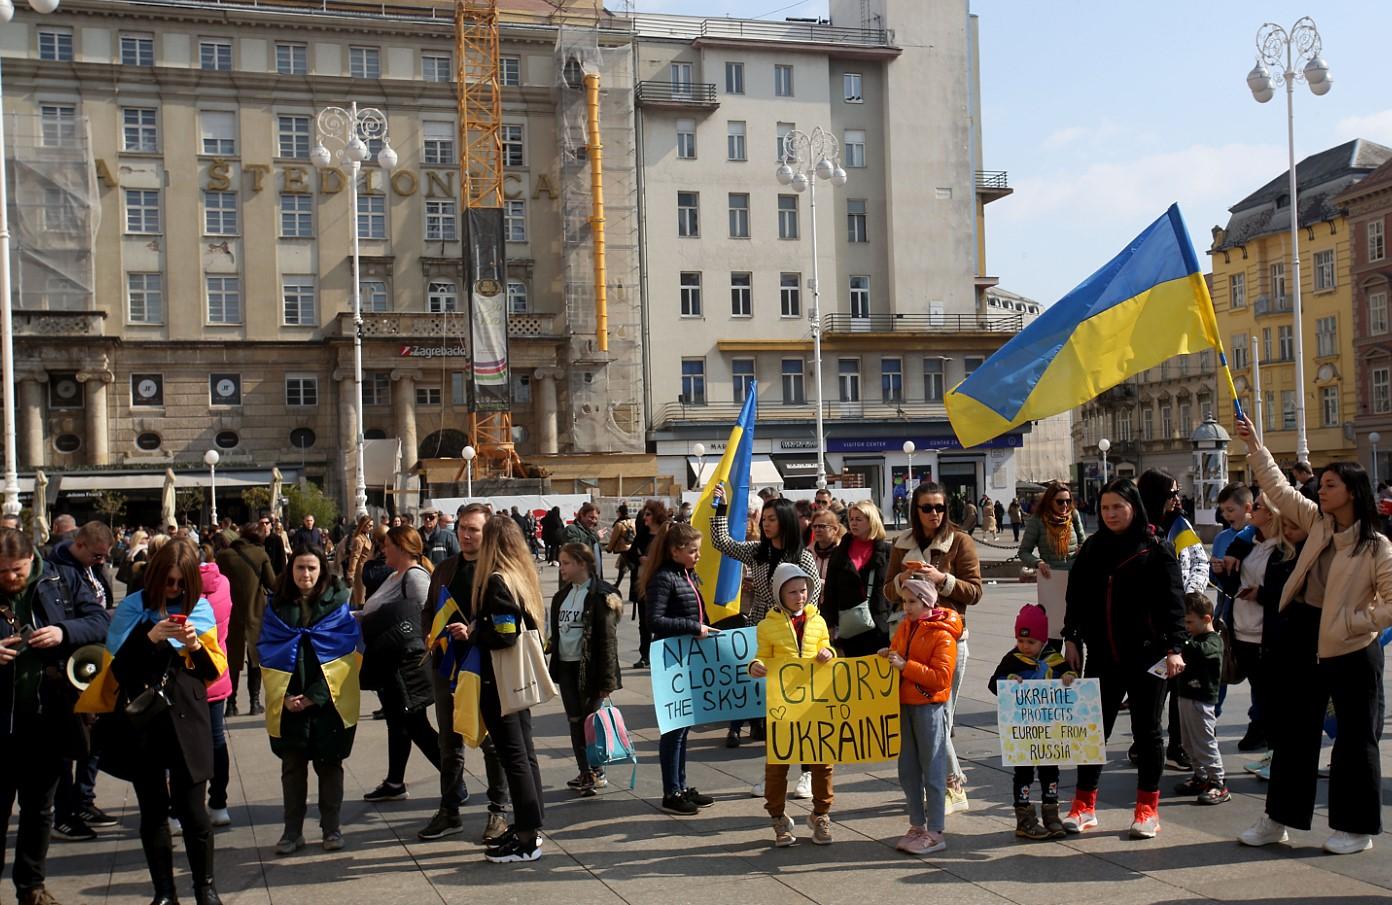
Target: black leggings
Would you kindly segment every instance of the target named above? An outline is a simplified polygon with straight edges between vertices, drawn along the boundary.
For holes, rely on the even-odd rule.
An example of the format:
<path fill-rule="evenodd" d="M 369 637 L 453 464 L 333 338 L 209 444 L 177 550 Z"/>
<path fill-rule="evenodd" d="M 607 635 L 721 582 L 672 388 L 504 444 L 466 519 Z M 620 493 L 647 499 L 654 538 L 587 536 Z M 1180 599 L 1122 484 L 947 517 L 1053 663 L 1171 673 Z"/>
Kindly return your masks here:
<path fill-rule="evenodd" d="M 501 714 L 496 684 L 490 678 L 484 682 L 480 698 L 481 714 L 506 777 L 514 812 L 514 826 L 519 836 L 535 835 L 543 826 L 544 808 L 541 796 L 543 786 L 539 766 L 532 739 L 530 709 L 505 716 Z"/>
<path fill-rule="evenodd" d="M 1123 697 L 1128 698 L 1134 745 L 1138 760 L 1137 792 L 1158 792 L 1164 764 L 1164 744 L 1161 732 L 1161 723 L 1164 710 L 1165 681 L 1147 671 L 1156 658 L 1144 655 L 1131 658 L 1134 662 L 1119 664 L 1102 661 L 1102 655 L 1089 655 L 1084 677 L 1100 679 L 1105 737 L 1110 738 Z M 1076 789 L 1083 792 L 1097 791 L 1103 765 L 1083 765 L 1078 767 Z"/>
<path fill-rule="evenodd" d="M 1036 772 L 1034 765 L 1015 766 L 1013 778 L 1015 805 L 1030 805 L 1030 795 Z M 1037 768 L 1042 793 L 1042 802 L 1046 804 L 1057 804 L 1060 769 L 1057 765 L 1041 765 Z"/>
<path fill-rule="evenodd" d="M 389 709 L 386 716 L 388 735 L 388 752 L 389 762 L 386 782 L 393 785 L 402 785 L 413 744 L 425 754 L 437 771 L 440 769 L 439 739 L 437 731 L 430 723 L 427 710 L 423 708 L 409 713 L 394 713 Z"/>
<path fill-rule="evenodd" d="M 595 712 L 588 695 L 579 686 L 579 663 L 566 661 L 558 659 L 556 663 L 557 669 L 557 683 L 568 721 L 573 753 L 580 773 L 583 774 L 591 771 L 588 759 L 585 726 L 587 718 Z"/>

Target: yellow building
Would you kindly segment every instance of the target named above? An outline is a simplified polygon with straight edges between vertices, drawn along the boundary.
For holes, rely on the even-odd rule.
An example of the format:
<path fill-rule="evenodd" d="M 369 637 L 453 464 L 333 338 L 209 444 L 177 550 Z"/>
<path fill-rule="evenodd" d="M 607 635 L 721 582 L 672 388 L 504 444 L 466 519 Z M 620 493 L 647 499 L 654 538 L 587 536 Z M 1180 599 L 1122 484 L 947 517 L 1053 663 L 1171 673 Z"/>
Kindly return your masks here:
<path fill-rule="evenodd" d="M 1345 211 L 1334 203 L 1335 196 L 1392 157 L 1392 150 L 1359 138 L 1311 156 L 1297 164 L 1300 240 L 1304 387 L 1296 386 L 1295 345 L 1291 275 L 1289 172 L 1283 173 L 1232 207 L 1227 228 L 1215 227 L 1212 249 L 1213 295 L 1219 325 L 1244 410 L 1259 418 L 1265 444 L 1281 464 L 1292 465 L 1296 457 L 1297 398 L 1303 395 L 1308 446 L 1313 464 L 1357 457 L 1352 424 L 1356 411 L 1356 374 L 1353 352 L 1354 323 L 1351 294 L 1349 232 Z M 1237 442 L 1230 462 L 1234 479 L 1245 473 L 1245 450 Z M 1218 381 L 1221 411 L 1231 411 L 1231 395 L 1223 380 Z"/>

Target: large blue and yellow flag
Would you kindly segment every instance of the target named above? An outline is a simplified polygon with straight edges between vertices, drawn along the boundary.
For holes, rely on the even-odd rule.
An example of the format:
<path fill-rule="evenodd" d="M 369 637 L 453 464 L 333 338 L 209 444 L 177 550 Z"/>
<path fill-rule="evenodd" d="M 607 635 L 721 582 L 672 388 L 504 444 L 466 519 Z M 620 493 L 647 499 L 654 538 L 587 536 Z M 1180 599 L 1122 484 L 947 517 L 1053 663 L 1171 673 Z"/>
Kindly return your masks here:
<path fill-rule="evenodd" d="M 465 621 L 463 612 L 446 587 L 441 587 L 439 594 L 435 603 L 435 609 L 432 620 L 431 633 L 432 647 L 444 653 L 450 646 L 450 638 L 447 632 L 447 626 L 457 615 L 461 621 Z"/>
<path fill-rule="evenodd" d="M 1026 422 L 1045 418 L 1078 406 L 1111 387 L 1174 356 L 1214 347 L 1231 385 L 1210 295 L 1178 206 L 1173 205 L 1122 252 L 1041 315 L 947 394 L 945 402 L 954 431 L 963 447 L 974 447 Z"/>
<path fill-rule="evenodd" d="M 483 653 L 477 646 L 464 642 L 455 642 L 450 645 L 451 649 L 462 649 L 462 654 L 457 659 L 457 666 L 450 679 L 454 683 L 453 702 L 453 729 L 469 747 L 479 748 L 487 733 L 482 721 L 480 704 L 481 684 L 481 661 Z"/>
<path fill-rule="evenodd" d="M 691 525 L 702 533 L 701 557 L 696 570 L 701 582 L 709 621 L 714 624 L 739 613 L 743 565 L 735 560 L 728 560 L 715 550 L 711 540 L 710 522 L 714 514 L 713 493 L 715 487 L 725 483 L 730 535 L 736 540 L 745 540 L 752 454 L 757 406 L 757 389 L 751 386 L 736 424 L 732 430 L 723 455 L 711 477 L 703 489 L 692 514 Z"/>
<path fill-rule="evenodd" d="M 262 627 L 257 647 L 266 695 L 266 722 L 268 733 L 272 738 L 279 738 L 284 699 L 301 653 L 301 639 L 307 635 L 334 704 L 345 728 L 355 726 L 359 716 L 360 702 L 359 674 L 361 661 L 358 647 L 361 636 L 359 627 L 346 602 L 333 612 L 325 616 L 312 626 L 304 628 L 291 627 L 280 618 L 270 606 L 265 608 Z"/>

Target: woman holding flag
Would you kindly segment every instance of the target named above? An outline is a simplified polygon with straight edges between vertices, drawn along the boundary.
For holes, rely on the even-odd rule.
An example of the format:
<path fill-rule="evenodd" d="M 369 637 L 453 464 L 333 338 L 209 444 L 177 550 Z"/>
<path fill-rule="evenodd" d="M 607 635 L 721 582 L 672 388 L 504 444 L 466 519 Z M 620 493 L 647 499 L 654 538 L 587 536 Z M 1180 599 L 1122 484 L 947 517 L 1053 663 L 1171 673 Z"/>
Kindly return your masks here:
<path fill-rule="evenodd" d="M 319 783 L 318 799 L 323 850 L 335 851 L 344 847 L 339 820 L 344 791 L 343 761 L 352 751 L 359 708 L 359 683 L 357 653 L 360 632 L 347 603 L 349 595 L 331 571 L 321 550 L 303 547 L 294 553 L 267 610 L 257 647 L 267 695 L 266 720 L 271 749 L 280 758 L 284 809 L 284 831 L 274 850 L 277 855 L 289 855 L 305 845 L 302 829 L 307 807 L 309 765 L 312 761 Z"/>

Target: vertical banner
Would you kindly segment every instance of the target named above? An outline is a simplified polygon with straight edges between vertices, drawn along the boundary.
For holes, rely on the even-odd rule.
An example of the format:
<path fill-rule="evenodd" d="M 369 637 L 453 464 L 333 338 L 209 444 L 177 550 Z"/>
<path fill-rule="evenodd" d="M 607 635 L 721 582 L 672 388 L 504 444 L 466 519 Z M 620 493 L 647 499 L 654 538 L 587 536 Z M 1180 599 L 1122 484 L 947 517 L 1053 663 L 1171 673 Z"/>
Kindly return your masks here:
<path fill-rule="evenodd" d="M 837 658 L 822 664 L 808 658 L 769 661 L 768 687 L 767 760 L 771 763 L 799 764 L 876 763 L 897 758 L 901 744 L 899 674 L 884 657 Z"/>
<path fill-rule="evenodd" d="M 653 642 L 650 652 L 653 700 L 660 733 L 701 724 L 763 717 L 765 712 L 765 680 L 751 678 L 746 665 L 754 656 L 757 644 L 755 627 L 722 631 L 701 640 L 693 636 L 679 636 Z"/>
<path fill-rule="evenodd" d="M 702 585 L 708 617 L 713 625 L 739 614 L 743 565 L 734 559 L 727 559 L 715 549 L 711 541 L 710 522 L 714 514 L 713 491 L 716 486 L 725 484 L 729 533 L 733 539 L 743 541 L 746 535 L 752 449 L 757 408 L 757 388 L 751 386 L 736 424 L 732 430 L 723 455 L 693 509 L 691 524 L 702 533 L 701 557 L 696 570 Z"/>
<path fill-rule="evenodd" d="M 498 412 L 511 410 L 511 388 L 508 358 L 506 270 L 502 209 L 497 208 L 471 208 L 466 211 L 467 246 L 467 295 L 469 303 L 471 370 L 470 410 L 478 412 Z"/>
<path fill-rule="evenodd" d="M 1048 765 L 1071 766 L 1106 763 L 1105 744 L 1099 679 L 1079 679 L 1064 687 L 1062 680 L 1001 681 L 997 683 L 998 725 L 1003 763 L 1007 767 Z"/>

